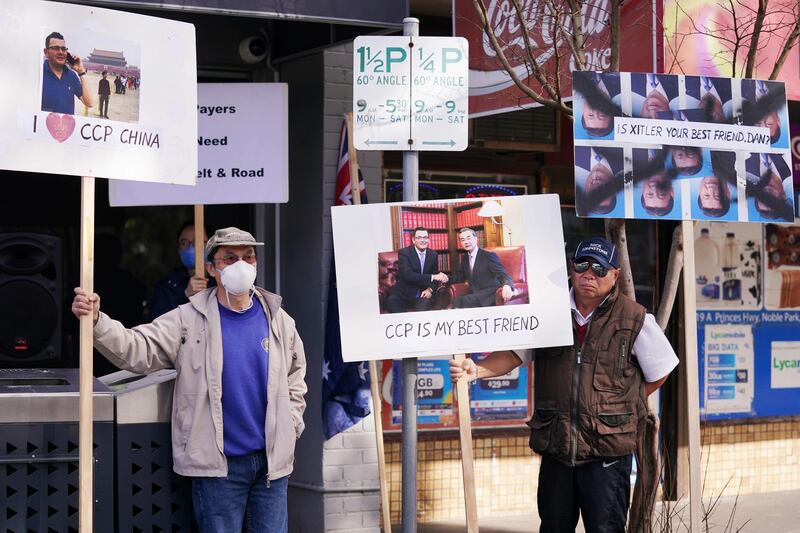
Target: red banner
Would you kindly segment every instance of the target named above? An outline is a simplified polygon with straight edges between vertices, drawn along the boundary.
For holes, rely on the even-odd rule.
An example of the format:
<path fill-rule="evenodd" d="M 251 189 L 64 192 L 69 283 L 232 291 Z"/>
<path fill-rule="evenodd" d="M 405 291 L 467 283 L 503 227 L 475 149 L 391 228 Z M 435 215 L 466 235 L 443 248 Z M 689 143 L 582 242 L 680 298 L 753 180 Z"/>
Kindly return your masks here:
<path fill-rule="evenodd" d="M 536 105 L 533 99 L 529 98 L 517 87 L 503 67 L 485 33 L 472 0 L 454 0 L 454 35 L 464 37 L 470 42 L 470 117 L 494 114 Z M 527 16 L 525 25 L 530 36 L 533 55 L 551 77 L 556 70 L 561 73 L 562 97 L 571 97 L 571 72 L 575 66 L 561 32 L 570 32 L 571 19 L 566 15 L 554 24 L 554 17 L 545 14 L 546 4 L 543 0 L 521 0 L 522 10 Z M 653 28 L 653 3 L 641 0 L 624 3 L 621 9 L 620 71 L 654 71 Z M 509 62 L 520 77 L 538 94 L 545 95 L 541 85 L 529 75 L 526 65 L 527 54 L 524 37 L 524 29 L 511 2 L 507 0 L 483 0 L 486 5 L 489 23 Z M 610 30 L 607 22 L 610 15 L 610 0 L 588 0 L 583 3 L 582 12 L 586 60 L 590 70 L 604 71 L 610 69 Z"/>

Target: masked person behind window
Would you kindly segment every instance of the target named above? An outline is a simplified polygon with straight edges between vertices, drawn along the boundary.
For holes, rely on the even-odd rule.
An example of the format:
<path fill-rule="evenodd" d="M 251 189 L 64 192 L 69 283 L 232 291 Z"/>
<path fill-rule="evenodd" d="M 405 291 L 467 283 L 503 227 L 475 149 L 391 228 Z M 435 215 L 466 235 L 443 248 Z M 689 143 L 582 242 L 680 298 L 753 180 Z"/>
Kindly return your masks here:
<path fill-rule="evenodd" d="M 287 533 L 287 479 L 293 468 L 295 441 L 303 433 L 306 385 L 304 381 L 306 366 L 303 345 L 292 318 L 281 308 L 281 297 L 254 286 L 257 260 L 256 246 L 264 246 L 248 232 L 232 227 L 218 230 L 205 246 L 206 272 L 217 281 L 217 287 L 196 292 L 188 302 L 149 323 L 130 329 L 100 311 L 100 297 L 76 287 L 72 310 L 76 316 L 93 316 L 95 347 L 116 366 L 138 373 L 148 373 L 171 367 L 177 370 L 171 423 L 174 472 L 191 478 L 194 512 L 200 533 Z"/>
<path fill-rule="evenodd" d="M 195 237 L 194 222 L 190 220 L 183 223 L 177 235 L 178 253 L 182 265 L 175 268 L 170 274 L 156 282 L 150 306 L 150 321 L 183 304 L 188 303 L 190 297 L 200 291 L 210 287 L 215 287 L 214 279 L 208 279 L 203 276 L 197 276 L 195 270 Z M 204 245 L 208 240 L 208 228 L 204 226 Z"/>

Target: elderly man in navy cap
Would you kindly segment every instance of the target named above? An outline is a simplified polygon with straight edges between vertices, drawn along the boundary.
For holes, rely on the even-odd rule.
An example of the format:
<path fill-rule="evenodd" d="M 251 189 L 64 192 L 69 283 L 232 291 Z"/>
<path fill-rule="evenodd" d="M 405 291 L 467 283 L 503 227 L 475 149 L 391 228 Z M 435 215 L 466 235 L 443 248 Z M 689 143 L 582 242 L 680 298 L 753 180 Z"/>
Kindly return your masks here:
<path fill-rule="evenodd" d="M 616 285 L 619 274 L 618 250 L 604 238 L 590 238 L 579 243 L 570 264 L 571 300 L 574 335 L 574 345 L 536 350 L 534 360 L 534 415 L 529 424 L 531 428 L 530 447 L 543 457 L 539 473 L 538 504 L 542 533 L 574 531 L 580 514 L 587 532 L 625 532 L 630 495 L 630 476 L 638 432 L 643 431 L 647 407 L 647 396 L 659 388 L 678 363 L 677 356 L 653 317 L 642 306 L 620 293 Z M 451 379 L 484 379 L 502 375 L 531 360 L 532 352 L 495 352 L 478 364 L 468 358 L 461 364 L 450 361 Z"/>

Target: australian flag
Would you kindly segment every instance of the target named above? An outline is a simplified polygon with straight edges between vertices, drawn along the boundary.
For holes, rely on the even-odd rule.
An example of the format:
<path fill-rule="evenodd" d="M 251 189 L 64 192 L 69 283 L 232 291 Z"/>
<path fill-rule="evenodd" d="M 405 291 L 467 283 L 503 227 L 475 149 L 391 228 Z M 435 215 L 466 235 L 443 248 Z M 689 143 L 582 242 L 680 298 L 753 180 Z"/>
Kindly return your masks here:
<path fill-rule="evenodd" d="M 332 260 L 330 272 L 325 338 L 325 347 L 322 374 L 322 403 L 323 429 L 327 440 L 355 424 L 370 413 L 370 392 L 367 363 L 343 363 L 342 356 L 335 265 Z M 336 205 L 349 205 L 353 203 L 353 193 L 350 180 L 349 147 L 347 125 L 345 120 L 340 135 L 340 144 L 335 201 Z M 362 204 L 367 202 L 365 183 L 359 172 L 359 191 Z"/>

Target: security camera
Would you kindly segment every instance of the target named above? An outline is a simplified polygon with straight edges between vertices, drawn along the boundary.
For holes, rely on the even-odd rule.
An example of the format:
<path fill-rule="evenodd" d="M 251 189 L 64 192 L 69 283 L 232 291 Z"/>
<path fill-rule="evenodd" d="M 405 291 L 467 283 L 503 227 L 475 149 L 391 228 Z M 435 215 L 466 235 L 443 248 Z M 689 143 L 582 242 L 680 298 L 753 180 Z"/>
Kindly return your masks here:
<path fill-rule="evenodd" d="M 240 57 L 244 63 L 251 64 L 259 63 L 267 58 L 269 50 L 269 43 L 261 36 L 250 36 L 243 39 L 239 45 L 239 53 Z"/>

